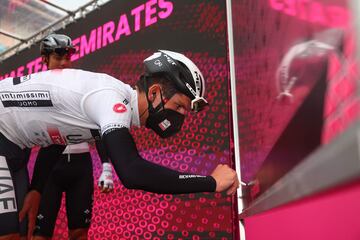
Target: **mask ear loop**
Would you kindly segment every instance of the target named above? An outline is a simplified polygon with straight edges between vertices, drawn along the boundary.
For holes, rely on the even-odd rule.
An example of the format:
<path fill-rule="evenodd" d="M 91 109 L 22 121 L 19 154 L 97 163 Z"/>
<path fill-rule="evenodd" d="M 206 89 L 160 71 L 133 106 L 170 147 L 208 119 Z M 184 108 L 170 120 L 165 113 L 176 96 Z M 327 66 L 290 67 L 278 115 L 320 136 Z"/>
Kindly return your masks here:
<path fill-rule="evenodd" d="M 146 75 L 141 77 L 145 78 L 144 82 L 144 86 L 146 94 L 146 98 L 148 103 L 148 108 L 149 114 L 152 114 L 157 112 L 163 109 L 164 109 L 165 102 L 162 95 L 162 90 L 160 89 L 161 104 L 160 102 L 155 108 L 153 107 L 151 101 L 150 103 L 149 98 L 148 91 L 149 89 L 147 85 L 147 78 L 149 78 L 150 77 Z M 142 116 L 144 113 L 140 115 Z"/>
<path fill-rule="evenodd" d="M 162 95 L 162 90 L 160 89 L 161 104 L 160 102 L 159 105 L 155 107 L 154 111 L 155 109 L 155 112 L 161 111 L 160 110 L 164 109 L 165 102 Z"/>
<path fill-rule="evenodd" d="M 147 79 L 147 78 L 148 77 L 143 75 L 139 78 L 144 79 L 144 88 L 146 96 L 146 99 L 148 103 L 148 108 L 143 111 L 144 112 L 140 114 L 140 119 L 146 112 L 147 109 L 150 114 L 151 111 L 152 113 L 154 109 L 153 108 L 149 100 L 148 95 Z"/>
<path fill-rule="evenodd" d="M 147 84 L 147 78 L 148 80 L 149 76 L 145 75 L 141 77 L 144 78 L 144 85 L 146 97 L 148 105 L 148 109 L 149 113 L 153 113 L 154 111 L 154 109 L 150 101 L 149 100 L 148 89 L 149 91 Z"/>
<path fill-rule="evenodd" d="M 160 89 L 161 103 L 160 102 L 159 105 L 154 108 L 149 100 L 148 90 L 149 90 L 148 86 L 147 85 L 147 79 L 150 77 L 147 75 L 143 75 L 145 76 L 141 76 L 141 78 L 144 78 L 144 85 L 146 97 L 148 103 L 148 107 L 147 109 L 149 113 L 149 115 L 153 114 L 161 110 L 162 109 L 164 109 L 165 102 L 162 95 L 162 91 Z M 140 116 L 140 117 L 144 115 L 146 111 L 146 109 Z"/>

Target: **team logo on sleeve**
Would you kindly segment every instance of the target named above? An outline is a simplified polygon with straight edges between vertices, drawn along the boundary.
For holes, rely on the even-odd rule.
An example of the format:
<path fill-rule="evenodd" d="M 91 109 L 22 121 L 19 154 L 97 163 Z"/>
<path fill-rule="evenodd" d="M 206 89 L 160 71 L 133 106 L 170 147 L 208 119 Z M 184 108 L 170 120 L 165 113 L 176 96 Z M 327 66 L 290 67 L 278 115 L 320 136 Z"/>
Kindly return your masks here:
<path fill-rule="evenodd" d="M 113 111 L 117 113 L 123 113 L 127 111 L 127 109 L 125 105 L 121 103 L 116 103 L 113 107 Z"/>

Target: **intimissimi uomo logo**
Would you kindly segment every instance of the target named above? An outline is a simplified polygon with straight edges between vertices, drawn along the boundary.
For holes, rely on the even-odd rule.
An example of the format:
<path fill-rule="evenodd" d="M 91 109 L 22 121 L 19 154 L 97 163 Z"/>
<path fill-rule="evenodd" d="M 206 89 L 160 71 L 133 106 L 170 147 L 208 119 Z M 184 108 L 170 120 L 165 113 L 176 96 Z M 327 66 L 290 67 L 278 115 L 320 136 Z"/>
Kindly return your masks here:
<path fill-rule="evenodd" d="M 52 107 L 53 105 L 51 99 L 50 93 L 47 91 L 23 91 L 21 92 L 0 92 L 0 99 L 5 107 Z"/>

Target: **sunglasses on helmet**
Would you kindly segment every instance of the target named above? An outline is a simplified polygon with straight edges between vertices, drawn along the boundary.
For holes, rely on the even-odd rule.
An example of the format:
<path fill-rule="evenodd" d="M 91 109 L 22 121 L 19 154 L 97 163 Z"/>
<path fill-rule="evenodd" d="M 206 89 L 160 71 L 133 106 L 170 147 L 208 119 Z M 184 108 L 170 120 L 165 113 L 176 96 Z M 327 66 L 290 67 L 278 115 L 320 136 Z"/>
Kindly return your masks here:
<path fill-rule="evenodd" d="M 191 110 L 195 112 L 199 112 L 203 110 L 208 104 L 208 102 L 202 97 L 197 97 L 191 101 Z"/>
<path fill-rule="evenodd" d="M 74 48 L 66 47 L 64 48 L 55 48 L 54 47 L 53 52 L 60 56 L 69 55 L 70 55 L 70 56 L 76 52 L 76 49 Z"/>

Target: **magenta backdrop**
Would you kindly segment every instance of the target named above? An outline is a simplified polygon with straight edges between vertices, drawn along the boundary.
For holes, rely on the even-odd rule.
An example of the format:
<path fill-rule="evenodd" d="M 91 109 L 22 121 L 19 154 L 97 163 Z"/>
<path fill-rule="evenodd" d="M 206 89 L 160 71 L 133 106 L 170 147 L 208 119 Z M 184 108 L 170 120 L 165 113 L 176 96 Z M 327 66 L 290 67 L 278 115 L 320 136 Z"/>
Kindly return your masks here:
<path fill-rule="evenodd" d="M 259 195 L 318 147 L 331 141 L 348 128 L 359 116 L 359 99 L 353 33 L 350 14 L 346 0 L 266 0 L 252 1 L 234 0 L 232 4 L 234 33 L 236 85 L 241 167 L 241 175 L 244 182 L 254 181 L 259 184 L 252 190 L 251 196 Z M 310 103 L 305 101 L 313 97 Z M 284 98 L 285 93 L 291 94 Z"/>
<path fill-rule="evenodd" d="M 351 184 L 344 186 L 294 202 L 272 210 L 249 217 L 245 219 L 246 231 L 246 238 L 252 240 L 274 239 L 279 240 L 301 240 L 305 239 L 312 240 L 337 240 L 341 239 L 352 240 L 356 240 L 360 239 L 360 233 L 358 221 L 358 217 L 360 213 L 360 206 L 357 200 L 360 196 L 360 182 L 358 181 Z"/>

